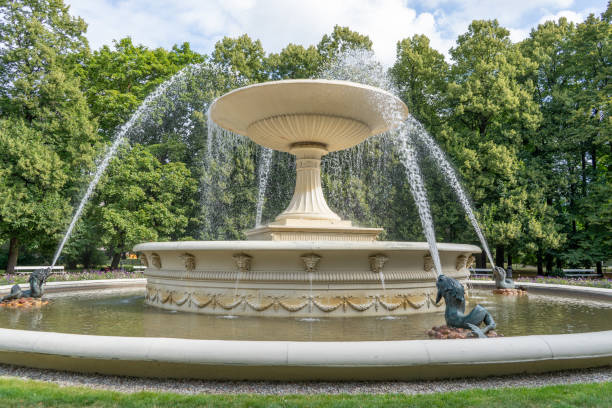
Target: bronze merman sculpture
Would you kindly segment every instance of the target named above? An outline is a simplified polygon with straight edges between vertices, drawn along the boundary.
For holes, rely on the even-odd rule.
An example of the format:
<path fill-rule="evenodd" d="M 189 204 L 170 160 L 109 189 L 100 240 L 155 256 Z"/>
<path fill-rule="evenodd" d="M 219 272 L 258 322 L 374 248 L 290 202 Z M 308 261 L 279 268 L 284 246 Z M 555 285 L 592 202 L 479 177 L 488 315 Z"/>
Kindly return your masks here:
<path fill-rule="evenodd" d="M 51 267 L 46 267 L 48 268 L 39 269 L 32 272 L 29 279 L 30 289 L 25 291 L 22 291 L 19 284 L 15 284 L 11 289 L 10 293 L 2 298 L 0 301 L 1 302 L 23 298 L 38 298 L 42 297 L 44 291 L 43 286 L 51 272 Z"/>
<path fill-rule="evenodd" d="M 469 314 L 465 315 L 465 294 L 464 289 L 461 283 L 454 279 L 441 274 L 438 278 L 436 285 L 438 290 L 436 300 L 436 305 L 443 297 L 445 301 L 445 319 L 448 327 L 469 329 L 480 338 L 487 338 L 486 334 L 491 330 L 495 329 L 496 325 L 492 316 L 485 308 L 480 305 L 476 305 Z M 479 327 L 483 322 L 486 326 L 482 329 Z"/>
<path fill-rule="evenodd" d="M 493 276 L 495 280 L 497 290 L 498 289 L 515 289 L 515 284 L 513 280 L 507 276 L 506 271 L 502 267 L 494 266 L 493 269 Z"/>

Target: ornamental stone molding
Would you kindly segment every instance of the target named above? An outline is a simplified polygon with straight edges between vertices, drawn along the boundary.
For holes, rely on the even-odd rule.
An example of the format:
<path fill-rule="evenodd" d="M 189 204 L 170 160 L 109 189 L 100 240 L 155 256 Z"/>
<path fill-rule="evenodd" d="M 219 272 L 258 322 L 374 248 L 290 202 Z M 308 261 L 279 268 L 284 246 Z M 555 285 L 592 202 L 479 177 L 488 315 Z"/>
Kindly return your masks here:
<path fill-rule="evenodd" d="M 315 311 L 327 314 L 334 312 L 341 314 L 367 312 L 371 314 L 398 312 L 403 315 L 407 311 L 423 309 L 437 310 L 443 306 L 435 304 L 431 293 L 398 293 L 390 295 L 377 294 L 365 296 L 355 295 L 317 296 L 305 296 L 245 295 L 239 295 L 235 296 L 227 293 L 206 293 L 164 289 L 148 285 L 146 292 L 145 299 L 148 304 L 170 309 L 189 310 L 211 309 L 212 314 L 216 308 L 218 314 L 222 314 L 228 311 L 237 312 L 241 307 L 243 311 L 271 313 L 285 311 L 290 313 L 307 312 Z"/>
<path fill-rule="evenodd" d="M 382 272 L 385 264 L 388 260 L 389 259 L 386 255 L 382 254 L 375 254 L 377 255 L 372 255 L 367 259 L 369 259 L 370 269 L 373 273 L 377 273 L 378 274 Z"/>
<path fill-rule="evenodd" d="M 251 267 L 252 260 L 252 256 L 249 255 L 244 253 L 237 253 L 239 254 L 234 254 L 232 257 L 234 261 L 234 263 L 237 269 L 241 272 L 245 273 L 250 271 Z"/>
<path fill-rule="evenodd" d="M 180 257 L 184 262 L 184 266 L 187 271 L 192 271 L 196 269 L 196 259 L 194 255 L 189 253 L 185 253 L 180 256 Z"/>
<path fill-rule="evenodd" d="M 302 261 L 304 262 L 304 266 L 305 272 L 310 273 L 317 272 L 318 266 L 318 264 L 321 258 L 322 257 L 314 253 L 312 253 L 301 256 Z"/>
<path fill-rule="evenodd" d="M 139 257 L 141 261 L 145 267 L 146 268 L 150 267 L 149 266 L 149 263 L 146 254 L 142 253 L 140 253 Z"/>
<path fill-rule="evenodd" d="M 433 259 L 430 253 L 428 253 L 424 256 L 423 260 L 424 264 L 424 268 L 425 272 L 429 272 L 427 273 L 434 271 L 434 264 Z"/>
<path fill-rule="evenodd" d="M 460 255 L 456 258 L 455 269 L 458 271 L 466 267 L 466 263 L 468 258 L 464 255 Z"/>
<path fill-rule="evenodd" d="M 177 271 L 148 269 L 145 273 L 147 277 L 167 280 L 184 279 L 196 281 L 226 282 L 235 280 L 236 270 L 223 271 L 221 270 L 209 271 L 198 270 L 181 272 Z M 287 271 L 259 270 L 250 272 L 241 277 L 241 282 L 255 282 L 260 281 L 284 283 L 284 282 L 301 283 L 308 282 L 310 277 L 302 271 Z M 326 271 L 319 269 L 312 277 L 312 282 L 329 283 L 341 281 L 380 283 L 380 278 L 370 270 L 347 273 L 339 271 Z M 424 271 L 413 271 L 409 270 L 399 271 L 384 270 L 386 283 L 397 283 L 420 282 L 431 280 L 431 273 Z M 465 271 L 450 270 L 444 273 L 448 276 L 458 279 L 465 279 Z M 432 281 L 431 288 L 436 287 Z"/>
<path fill-rule="evenodd" d="M 160 255 L 156 253 L 152 253 L 151 256 L 151 261 L 153 266 L 158 269 L 161 269 L 162 265 Z"/>
<path fill-rule="evenodd" d="M 475 263 L 475 257 L 473 256 L 469 256 L 466 262 L 466 268 L 468 269 L 472 268 Z"/>

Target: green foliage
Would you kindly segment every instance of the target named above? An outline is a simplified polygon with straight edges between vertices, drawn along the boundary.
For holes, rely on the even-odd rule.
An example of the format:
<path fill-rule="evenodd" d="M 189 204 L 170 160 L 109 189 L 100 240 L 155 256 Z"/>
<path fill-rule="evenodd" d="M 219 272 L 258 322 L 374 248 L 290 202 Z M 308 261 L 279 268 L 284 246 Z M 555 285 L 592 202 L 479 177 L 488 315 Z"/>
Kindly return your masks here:
<path fill-rule="evenodd" d="M 84 35 L 85 25 L 82 19 L 71 17 L 62 1 L 21 0 L 0 2 L 0 14 L 4 15 L 0 29 L 0 88 L 1 154 L 4 158 L 0 164 L 2 197 L 0 224 L 0 235 L 19 242 L 8 262 L 14 264 L 19 246 L 34 247 L 47 252 L 60 230 L 64 228 L 70 204 L 88 177 L 96 150 L 97 136 L 95 132 L 95 122 L 91 117 L 76 74 L 78 64 L 89 50 Z"/>
<path fill-rule="evenodd" d="M 266 61 L 267 69 L 270 74 L 270 78 L 274 80 L 287 79 L 313 78 L 316 74 L 322 61 L 322 57 L 318 50 L 313 45 L 306 48 L 300 45 L 289 44 L 278 54 L 273 53 L 268 56 Z"/>
<path fill-rule="evenodd" d="M 335 25 L 331 34 L 325 34 L 317 46 L 318 51 L 324 61 L 328 61 L 334 59 L 337 55 L 350 49 L 361 49 L 372 50 L 372 42 L 367 35 L 363 35 L 355 31 L 351 31 L 349 27 L 343 27 Z"/>
<path fill-rule="evenodd" d="M 391 71 L 393 77 L 400 90 L 400 94 L 414 117 L 427 125 L 430 130 L 440 125 L 440 121 L 447 107 L 444 100 L 449 72 L 449 67 L 442 54 L 430 47 L 428 38 L 423 35 L 416 35 L 411 38 L 407 38 L 399 42 L 397 46 L 397 59 Z"/>
<path fill-rule="evenodd" d="M 194 203 L 189 200 L 196 188 L 195 184 L 184 164 L 179 162 L 162 164 L 144 147 L 135 144 L 131 149 L 121 152 L 117 158 L 112 161 L 92 203 L 89 209 L 89 215 L 99 229 L 99 239 L 101 244 L 110 249 L 111 255 L 128 251 L 136 244 L 143 241 L 149 241 L 177 239 L 181 235 L 188 223 L 187 212 Z"/>
<path fill-rule="evenodd" d="M 212 60 L 223 68 L 226 74 L 232 77 L 239 82 L 261 82 L 267 79 L 267 74 L 265 71 L 265 53 L 259 40 L 254 41 L 247 35 L 245 34 L 237 38 L 233 38 L 225 37 L 215 45 L 215 48 L 212 54 Z"/>
<path fill-rule="evenodd" d="M 0 191 L 0 235 L 15 237 L 26 243 L 44 243 L 49 234 L 57 233 L 70 213 L 70 205 L 63 191 L 68 179 L 61 159 L 51 145 L 47 144 L 43 133 L 32 128 L 21 119 L 0 119 Z"/>
<path fill-rule="evenodd" d="M 105 137 L 111 137 L 119 126 L 126 122 L 147 95 L 163 82 L 188 64 L 204 62 L 204 57 L 192 51 L 188 43 L 184 43 L 179 47 L 175 45 L 170 52 L 160 47 L 152 50 L 142 45 L 134 45 L 131 38 L 127 37 L 114 42 L 112 50 L 107 44 L 88 58 L 82 71 L 83 86 L 86 91 L 87 99 L 92 112 L 98 119 L 100 131 Z"/>

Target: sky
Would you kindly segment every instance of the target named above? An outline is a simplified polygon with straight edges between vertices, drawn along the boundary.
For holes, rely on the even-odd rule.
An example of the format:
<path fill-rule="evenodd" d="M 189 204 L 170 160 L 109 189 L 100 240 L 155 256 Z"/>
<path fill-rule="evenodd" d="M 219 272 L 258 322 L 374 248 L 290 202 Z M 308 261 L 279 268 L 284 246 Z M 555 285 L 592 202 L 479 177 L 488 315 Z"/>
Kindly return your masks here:
<path fill-rule="evenodd" d="M 426 34 L 431 42 L 431 46 L 447 56 L 450 48 L 454 46 L 457 36 L 465 32 L 473 19 L 498 19 L 501 25 L 510 30 L 512 41 L 519 41 L 528 36 L 531 29 L 544 21 L 564 17 L 573 22 L 582 22 L 590 13 L 601 14 L 607 6 L 607 0 L 332 0 L 66 0 L 72 14 L 82 17 L 89 25 L 87 35 L 93 50 L 106 44 L 111 45 L 113 40 L 129 36 L 137 43 L 152 47 L 168 47 L 188 41 L 196 52 L 210 54 L 216 42 L 226 36 L 235 37 L 247 33 L 251 38 L 260 40 L 266 52 L 278 52 L 288 44 L 316 45 L 324 34 L 331 32 L 336 24 L 346 26 L 370 37 L 377 57 L 386 65 L 393 65 L 397 41 L 415 34 Z"/>

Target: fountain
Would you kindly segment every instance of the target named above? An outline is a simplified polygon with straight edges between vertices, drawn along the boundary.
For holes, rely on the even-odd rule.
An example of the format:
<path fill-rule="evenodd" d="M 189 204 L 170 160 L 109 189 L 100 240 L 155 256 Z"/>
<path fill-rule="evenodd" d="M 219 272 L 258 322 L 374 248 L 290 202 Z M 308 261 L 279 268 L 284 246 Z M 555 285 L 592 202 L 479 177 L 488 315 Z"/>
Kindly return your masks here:
<path fill-rule="evenodd" d="M 345 81 L 297 80 L 264 83 L 237 89 L 214 101 L 208 116 L 226 131 L 245 135 L 264 147 L 262 163 L 268 167 L 274 149 L 296 155 L 296 186 L 290 205 L 270 223 L 260 226 L 263 192 L 259 198 L 257 222 L 245 241 L 143 243 L 136 246 L 148 268 L 145 279 L 50 282 L 44 288 L 50 302 L 42 308 L 5 305 L 0 317 L 0 363 L 102 374 L 179 378 L 281 380 L 399 380 L 497 375 L 612 365 L 612 290 L 528 283 L 529 296 L 497 296 L 490 293 L 493 282 L 474 282 L 469 299 L 464 296 L 471 254 L 481 250 L 476 246 L 436 243 L 414 147 L 415 140 L 428 135 L 412 133 L 405 105 L 394 95 L 377 88 Z M 340 218 L 327 204 L 320 183 L 321 156 L 352 147 L 383 131 L 396 138 L 428 243 L 377 241 L 382 229 L 360 227 Z M 26 302 L 23 296 L 39 296 L 47 273 L 41 270 L 30 283 L 31 289 L 2 287 L 11 299 Z M 435 145 L 423 140 L 443 166 L 443 170 L 465 206 L 470 206 L 451 168 Z M 490 336 L 497 323 L 508 337 L 455 340 L 428 340 L 426 331 L 438 338 L 466 338 L 466 326 L 481 337 Z M 54 257 L 58 255 L 95 184 L 95 177 Z M 433 332 L 444 319 L 459 329 L 452 333 Z M 512 291 L 513 284 L 497 269 L 497 283 Z M 265 190 L 267 173 L 264 168 L 259 175 L 260 192 Z M 443 297 L 448 306 L 445 313 L 436 301 Z M 473 306 L 474 299 L 488 307 Z M 177 310 L 196 313 L 168 313 Z"/>
<path fill-rule="evenodd" d="M 440 273 L 463 282 L 470 276 L 465 264 L 472 253 L 481 252 L 475 245 L 436 244 L 432 228 L 427 235 L 429 243 L 376 241 L 383 228 L 369 228 L 353 225 L 351 221 L 342 219 L 327 205 L 321 184 L 321 158 L 328 153 L 348 149 L 374 135 L 396 130 L 408 116 L 407 108 L 399 98 L 379 88 L 346 81 L 322 80 L 285 80 L 248 86 L 232 91 L 217 99 L 210 107 L 209 118 L 222 128 L 247 137 L 265 148 L 290 153 L 296 157 L 296 182 L 293 196 L 287 208 L 271 222 L 246 231 L 248 241 L 198 241 L 143 243 L 135 247 L 148 265 L 146 303 L 165 309 L 214 314 L 314 317 L 323 315 L 332 316 L 401 315 L 437 311 L 441 307 L 435 303 L 437 277 Z M 406 161 L 414 160 L 413 152 L 405 147 Z M 422 217 L 429 215 L 427 206 Z"/>

